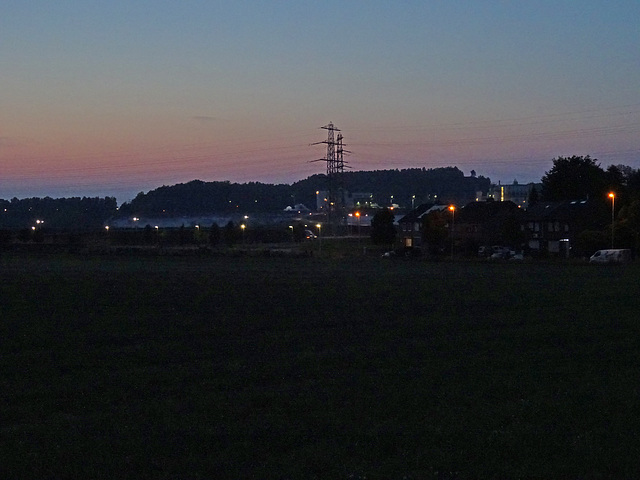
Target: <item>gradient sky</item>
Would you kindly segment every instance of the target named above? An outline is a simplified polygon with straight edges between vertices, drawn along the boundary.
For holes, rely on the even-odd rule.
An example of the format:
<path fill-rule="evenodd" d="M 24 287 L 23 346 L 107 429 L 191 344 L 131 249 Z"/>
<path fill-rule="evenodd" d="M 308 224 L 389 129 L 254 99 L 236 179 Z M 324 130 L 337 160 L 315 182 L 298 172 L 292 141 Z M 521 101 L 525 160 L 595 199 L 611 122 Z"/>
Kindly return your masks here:
<path fill-rule="evenodd" d="M 196 179 L 211 181 L 290 183 L 324 171 L 324 163 L 309 163 L 326 155 L 322 145 L 309 145 L 327 138 L 321 127 L 331 121 L 341 130 L 351 155 L 346 159 L 354 170 L 456 166 L 468 174 L 472 169 L 496 182 L 539 181 L 556 156 L 591 155 L 604 167 L 618 163 L 640 168 L 640 8 L 639 0 L 597 1 L 377 1 L 272 1 L 0 0 L 0 198 L 43 196 L 116 196 L 121 203 L 139 192 Z"/>

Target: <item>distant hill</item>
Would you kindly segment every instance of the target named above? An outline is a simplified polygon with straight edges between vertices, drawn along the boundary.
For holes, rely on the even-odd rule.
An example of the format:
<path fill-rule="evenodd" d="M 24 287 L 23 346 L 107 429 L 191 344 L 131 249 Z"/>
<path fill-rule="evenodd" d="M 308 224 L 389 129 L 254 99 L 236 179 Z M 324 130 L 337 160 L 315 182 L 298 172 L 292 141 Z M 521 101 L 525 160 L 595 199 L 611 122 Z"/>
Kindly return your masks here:
<path fill-rule="evenodd" d="M 444 167 L 431 169 L 421 168 L 366 171 L 345 171 L 343 177 L 345 189 L 352 193 L 369 193 L 373 195 L 373 201 L 382 206 L 390 205 L 392 195 L 393 202 L 403 207 L 410 207 L 412 203 L 412 196 L 415 205 L 436 199 L 442 202 L 464 203 L 475 200 L 477 191 L 487 192 L 491 184 L 490 179 L 482 176 L 464 176 L 463 172 L 456 167 Z M 301 192 L 320 190 L 326 186 L 326 180 L 324 175 L 316 175 L 296 183 L 291 186 Z"/>
<path fill-rule="evenodd" d="M 326 175 L 317 174 L 292 184 L 280 184 L 276 185 L 253 182 L 242 184 L 226 182 L 207 182 L 196 180 L 187 183 L 160 187 L 147 193 L 140 193 L 131 202 L 125 203 L 120 207 L 119 215 L 159 215 L 163 216 L 242 213 L 256 213 L 280 211 L 289 206 L 301 203 L 312 209 L 316 206 L 316 191 L 328 189 Z M 392 195 L 394 203 L 407 207 L 427 201 L 438 200 L 444 202 L 466 203 L 475 199 L 477 191 L 487 191 L 491 184 L 490 179 L 480 176 L 466 176 L 456 167 L 445 168 L 362 171 L 345 172 L 343 178 L 344 188 L 351 193 L 371 193 L 374 202 L 382 206 L 390 205 Z"/>
<path fill-rule="evenodd" d="M 227 182 L 206 182 L 195 180 L 187 183 L 170 186 L 163 186 L 145 193 L 140 193 L 130 202 L 122 204 L 118 212 L 122 215 L 174 216 L 209 214 L 214 213 L 225 214 L 237 212 L 247 213 L 266 212 L 283 209 L 288 205 L 292 205 L 292 187 L 288 185 L 275 185 L 253 182 L 242 184 Z"/>

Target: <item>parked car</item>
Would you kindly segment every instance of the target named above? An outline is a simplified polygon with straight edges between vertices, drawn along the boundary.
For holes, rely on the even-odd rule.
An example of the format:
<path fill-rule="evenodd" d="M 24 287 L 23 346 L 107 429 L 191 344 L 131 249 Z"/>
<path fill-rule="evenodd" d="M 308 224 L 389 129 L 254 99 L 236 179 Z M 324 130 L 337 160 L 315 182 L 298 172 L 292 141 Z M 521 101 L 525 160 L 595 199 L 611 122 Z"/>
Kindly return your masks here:
<path fill-rule="evenodd" d="M 508 259 L 511 255 L 511 251 L 508 247 L 496 246 L 492 246 L 491 248 L 491 252 L 490 259 Z"/>
<path fill-rule="evenodd" d="M 627 249 L 605 249 L 596 251 L 590 258 L 588 262 L 593 263 L 601 264 L 604 263 L 625 263 L 631 261 L 631 250 Z"/>

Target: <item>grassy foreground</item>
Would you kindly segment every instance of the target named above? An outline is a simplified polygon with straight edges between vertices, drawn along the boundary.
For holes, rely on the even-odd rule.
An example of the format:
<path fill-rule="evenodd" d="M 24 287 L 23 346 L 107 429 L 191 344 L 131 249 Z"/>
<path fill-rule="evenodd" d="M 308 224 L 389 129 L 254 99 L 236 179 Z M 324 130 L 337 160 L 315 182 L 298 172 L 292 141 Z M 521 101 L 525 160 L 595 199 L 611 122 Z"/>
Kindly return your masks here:
<path fill-rule="evenodd" d="M 371 259 L 324 260 L 316 258 L 105 258 L 0 256 L 0 445 L 2 478 L 552 478 L 631 478 L 640 470 L 640 265 L 607 267 L 564 264 L 433 263 Z"/>

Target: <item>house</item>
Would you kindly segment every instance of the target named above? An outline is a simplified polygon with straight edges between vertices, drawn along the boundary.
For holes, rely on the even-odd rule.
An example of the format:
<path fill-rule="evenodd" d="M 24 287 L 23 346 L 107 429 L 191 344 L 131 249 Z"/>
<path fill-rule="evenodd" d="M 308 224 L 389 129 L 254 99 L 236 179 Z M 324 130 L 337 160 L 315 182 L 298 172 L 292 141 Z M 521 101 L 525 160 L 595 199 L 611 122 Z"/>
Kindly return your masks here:
<path fill-rule="evenodd" d="M 445 210 L 449 207 L 446 205 L 440 205 L 433 203 L 424 203 L 409 212 L 398 220 L 401 242 L 402 240 L 402 246 L 408 248 L 421 247 L 423 242 L 422 239 L 422 229 L 423 217 L 433 212 Z"/>
<path fill-rule="evenodd" d="M 579 234 L 586 230 L 603 230 L 609 222 L 608 210 L 604 202 L 597 200 L 572 200 L 574 201 L 538 202 L 527 209 L 522 228 L 525 235 L 528 248 L 532 254 L 550 254 L 565 257 L 569 256 Z"/>
<path fill-rule="evenodd" d="M 503 245 L 518 249 L 522 244 L 521 219 L 525 212 L 512 201 L 488 201 L 486 202 L 472 202 L 457 210 L 452 218 L 452 235 L 458 250 L 461 248 L 468 253 L 476 253 L 479 246 Z"/>

